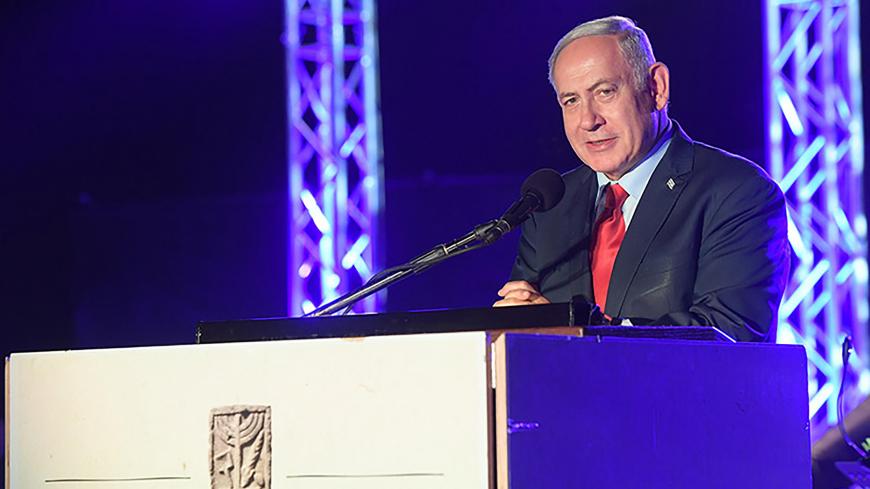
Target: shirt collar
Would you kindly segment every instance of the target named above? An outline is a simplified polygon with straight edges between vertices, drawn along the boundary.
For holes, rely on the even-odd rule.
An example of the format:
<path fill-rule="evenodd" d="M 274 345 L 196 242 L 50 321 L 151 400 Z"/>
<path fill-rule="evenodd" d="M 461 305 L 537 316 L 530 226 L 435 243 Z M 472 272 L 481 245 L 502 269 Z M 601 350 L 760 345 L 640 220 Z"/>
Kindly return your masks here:
<path fill-rule="evenodd" d="M 604 173 L 596 172 L 596 176 L 599 190 L 599 197 L 605 186 L 611 183 L 618 183 L 628 194 L 630 198 L 639 199 L 644 191 L 651 176 L 666 152 L 673 137 L 674 131 L 674 126 L 668 119 L 668 126 L 664 133 L 649 152 L 643 160 L 618 180 L 614 182 L 610 180 Z"/>

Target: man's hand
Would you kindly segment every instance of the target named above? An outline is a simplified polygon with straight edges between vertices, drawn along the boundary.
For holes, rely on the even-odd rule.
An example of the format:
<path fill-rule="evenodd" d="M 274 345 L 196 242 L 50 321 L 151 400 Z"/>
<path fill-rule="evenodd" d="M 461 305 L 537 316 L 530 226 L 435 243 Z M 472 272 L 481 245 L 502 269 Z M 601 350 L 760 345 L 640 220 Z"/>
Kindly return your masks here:
<path fill-rule="evenodd" d="M 551 302 L 543 296 L 534 286 L 525 281 L 512 281 L 505 284 L 498 292 L 498 295 L 503 298 L 492 305 L 495 307 L 538 304 L 548 304 Z"/>

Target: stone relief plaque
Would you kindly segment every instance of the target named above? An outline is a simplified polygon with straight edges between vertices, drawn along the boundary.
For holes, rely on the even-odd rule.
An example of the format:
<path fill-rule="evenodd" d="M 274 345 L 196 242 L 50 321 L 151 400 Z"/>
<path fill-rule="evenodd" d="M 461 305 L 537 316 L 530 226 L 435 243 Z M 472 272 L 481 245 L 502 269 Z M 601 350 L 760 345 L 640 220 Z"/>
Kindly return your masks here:
<path fill-rule="evenodd" d="M 210 476 L 212 489 L 271 489 L 271 408 L 267 406 L 228 406 L 212 409 L 210 413 Z"/>

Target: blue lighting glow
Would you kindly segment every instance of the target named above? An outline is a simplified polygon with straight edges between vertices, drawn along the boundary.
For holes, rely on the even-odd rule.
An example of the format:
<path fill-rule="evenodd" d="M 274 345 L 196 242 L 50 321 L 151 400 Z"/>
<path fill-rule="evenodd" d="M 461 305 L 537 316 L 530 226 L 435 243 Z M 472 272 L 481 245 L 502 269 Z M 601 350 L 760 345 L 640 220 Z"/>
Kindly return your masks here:
<path fill-rule="evenodd" d="M 301 200 L 312 220 L 321 233 L 330 233 L 332 229 L 329 221 L 321 210 L 313 196 L 309 190 L 305 189 L 301 191 Z"/>
<path fill-rule="evenodd" d="M 844 285 L 849 278 L 852 274 L 854 270 L 854 261 L 845 264 L 840 270 L 835 277 L 836 285 Z"/>
<path fill-rule="evenodd" d="M 826 175 L 824 171 L 817 171 L 806 185 L 799 189 L 798 194 L 800 201 L 807 201 L 811 199 L 813 195 L 817 192 L 824 181 L 825 181 Z"/>
<path fill-rule="evenodd" d="M 349 269 L 354 266 L 361 258 L 361 254 L 369 244 L 370 241 L 368 235 L 362 235 L 353 245 L 346 255 L 342 259 L 341 265 L 345 269 Z"/>
<path fill-rule="evenodd" d="M 815 317 L 822 312 L 824 307 L 828 305 L 832 297 L 830 293 L 826 291 L 819 295 L 813 303 L 807 310 L 806 316 L 811 317 Z"/>
<path fill-rule="evenodd" d="M 809 165 L 816 157 L 825 144 L 825 138 L 819 135 L 813 141 L 807 149 L 803 151 L 798 159 L 794 162 L 792 167 L 780 182 L 780 186 L 784 192 L 788 191 L 795 182 L 806 170 Z"/>
<path fill-rule="evenodd" d="M 798 288 L 783 303 L 780 309 L 780 316 L 790 316 L 801 302 L 813 291 L 813 289 L 822 277 L 830 268 L 830 262 L 823 259 L 818 262 L 808 276 L 802 280 Z"/>
<path fill-rule="evenodd" d="M 309 311 L 362 284 L 370 275 L 370 270 L 381 268 L 377 244 L 382 184 L 380 127 L 377 98 L 377 54 L 374 0 L 285 0 L 285 32 L 282 38 L 286 48 L 287 98 L 289 156 L 288 281 L 288 314 L 295 315 Z M 359 311 L 375 311 L 381 297 L 373 296 L 357 305 Z"/>
<path fill-rule="evenodd" d="M 861 107 L 859 4 L 857 0 L 824 1 L 765 0 L 766 48 L 765 80 L 768 159 L 772 176 L 778 181 L 788 203 L 788 237 L 798 259 L 781 307 L 778 340 L 798 342 L 806 347 L 808 362 L 811 429 L 820 435 L 836 420 L 836 393 L 842 371 L 839 358 L 840 342 L 847 333 L 851 335 L 858 354 L 852 366 L 865 380 L 861 387 L 862 393 L 870 389 L 867 367 L 870 355 L 867 326 L 868 313 L 866 220 L 863 209 L 863 125 Z"/>
<path fill-rule="evenodd" d="M 804 262 L 811 262 L 812 258 L 812 253 L 805 246 L 801 236 L 792 218 L 792 212 L 787 207 L 787 224 L 788 228 L 787 233 L 788 239 L 799 261 Z"/>
<path fill-rule="evenodd" d="M 800 137 L 804 132 L 804 128 L 793 102 L 791 98 L 780 82 L 775 89 L 780 108 L 793 134 Z"/>
<path fill-rule="evenodd" d="M 855 278 L 859 283 L 866 284 L 868 280 L 868 269 L 867 260 L 864 258 L 858 258 L 853 261 Z"/>

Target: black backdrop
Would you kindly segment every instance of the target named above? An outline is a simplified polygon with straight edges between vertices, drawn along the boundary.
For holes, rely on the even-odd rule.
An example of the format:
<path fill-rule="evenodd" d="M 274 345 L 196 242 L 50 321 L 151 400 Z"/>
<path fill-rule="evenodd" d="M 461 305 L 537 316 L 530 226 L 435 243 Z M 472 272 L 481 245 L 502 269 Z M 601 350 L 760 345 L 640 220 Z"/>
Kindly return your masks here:
<path fill-rule="evenodd" d="M 275 0 L 157 0 L 146 2 L 3 0 L 0 11 L 0 352 L 190 342 L 195 320 L 283 315 L 286 310 L 286 132 L 282 2 Z M 672 114 L 694 138 L 764 161 L 761 5 L 755 1 L 650 3 L 632 0 L 575 2 L 444 1 L 433 3 L 386 0 L 378 4 L 381 98 L 386 181 L 385 248 L 391 265 L 500 213 L 513 199 L 525 175 L 544 165 L 564 171 L 577 164 L 562 134 L 558 109 L 546 78 L 546 58 L 557 39 L 579 21 L 613 13 L 631 16 L 650 34 L 657 55 L 672 72 Z M 390 310 L 489 305 L 508 272 L 514 247 L 511 238 L 487 250 L 467 255 L 395 287 L 389 294 Z"/>

